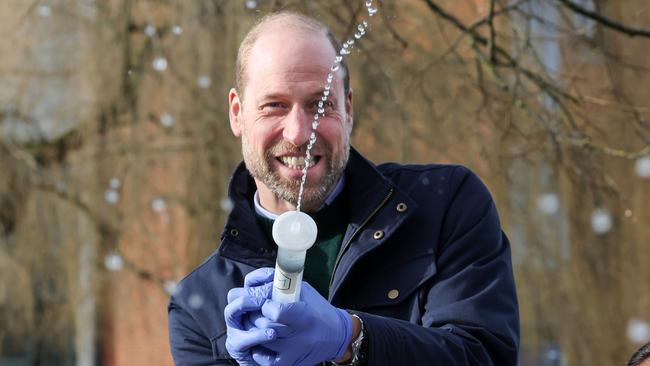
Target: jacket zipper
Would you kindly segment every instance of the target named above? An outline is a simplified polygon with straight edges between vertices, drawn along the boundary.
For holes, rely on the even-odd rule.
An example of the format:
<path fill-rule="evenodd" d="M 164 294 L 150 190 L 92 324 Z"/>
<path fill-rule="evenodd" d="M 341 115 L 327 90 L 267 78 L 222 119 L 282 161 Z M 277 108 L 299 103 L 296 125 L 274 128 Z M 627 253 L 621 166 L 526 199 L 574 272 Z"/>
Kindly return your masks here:
<path fill-rule="evenodd" d="M 334 275 L 341 259 L 343 255 L 347 250 L 351 242 L 354 238 L 369 221 L 386 203 L 391 197 L 393 192 L 393 188 L 391 187 L 387 194 L 381 202 L 361 224 L 353 233 L 347 241 L 343 245 L 337 256 L 332 273 L 332 276 L 330 280 L 329 287 L 330 289 L 332 286 L 333 280 L 335 276 Z"/>

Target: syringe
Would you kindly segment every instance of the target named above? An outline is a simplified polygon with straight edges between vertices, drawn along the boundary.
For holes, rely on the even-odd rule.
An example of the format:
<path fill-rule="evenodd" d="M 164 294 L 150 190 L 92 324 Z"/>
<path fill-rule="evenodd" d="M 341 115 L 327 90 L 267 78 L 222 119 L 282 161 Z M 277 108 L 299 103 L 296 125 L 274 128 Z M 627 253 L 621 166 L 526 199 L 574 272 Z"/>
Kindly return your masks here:
<path fill-rule="evenodd" d="M 272 234 L 274 240 L 278 246 L 272 295 L 272 300 L 283 303 L 289 303 L 299 301 L 300 297 L 300 290 L 303 274 L 306 252 L 315 242 L 317 235 L 317 226 L 313 219 L 308 215 L 300 211 L 289 211 L 280 215 L 275 221 L 273 225 Z"/>

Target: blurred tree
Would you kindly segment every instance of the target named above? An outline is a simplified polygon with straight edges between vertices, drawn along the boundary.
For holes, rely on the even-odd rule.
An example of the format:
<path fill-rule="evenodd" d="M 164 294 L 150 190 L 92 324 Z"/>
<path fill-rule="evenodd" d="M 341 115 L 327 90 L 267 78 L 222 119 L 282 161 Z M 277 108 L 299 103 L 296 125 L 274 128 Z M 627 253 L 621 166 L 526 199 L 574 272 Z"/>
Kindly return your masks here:
<path fill-rule="evenodd" d="M 218 235 L 230 205 L 225 196 L 228 177 L 240 158 L 239 145 L 228 128 L 226 103 L 238 43 L 255 18 L 273 9 L 296 9 L 321 19 L 344 39 L 353 35 L 355 26 L 364 16 L 364 3 L 339 0 L 312 2 L 274 0 L 220 1 L 70 0 L 26 1 L 11 0 L 0 3 L 0 131 L 0 322 L 0 362 L 18 357 L 28 364 L 169 364 L 165 303 L 176 282 L 218 246 Z M 380 12 L 370 20 L 371 30 L 350 56 L 355 112 L 354 145 L 375 161 L 453 162 L 466 164 L 478 172 L 492 190 L 512 244 L 522 312 L 522 364 L 622 364 L 641 341 L 650 337 L 650 247 L 650 171 L 650 62 L 646 55 L 650 40 L 650 8 L 645 1 L 539 0 L 379 1 Z"/>

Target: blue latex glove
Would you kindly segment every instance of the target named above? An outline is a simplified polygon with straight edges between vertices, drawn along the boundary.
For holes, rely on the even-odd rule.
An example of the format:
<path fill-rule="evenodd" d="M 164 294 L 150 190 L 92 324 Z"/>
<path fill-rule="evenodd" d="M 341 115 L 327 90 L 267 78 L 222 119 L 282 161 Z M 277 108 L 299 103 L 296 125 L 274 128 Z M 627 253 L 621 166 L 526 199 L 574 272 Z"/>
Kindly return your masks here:
<path fill-rule="evenodd" d="M 268 322 L 267 326 L 273 327 L 273 323 L 283 324 L 287 329 L 277 333 L 276 339 L 264 343 L 262 347 L 252 347 L 252 358 L 262 366 L 312 365 L 341 358 L 345 353 L 352 334 L 352 321 L 350 315 L 344 310 L 334 307 L 311 286 L 303 281 L 301 291 L 301 301 L 288 304 L 282 304 L 268 299 L 262 306 L 262 313 Z"/>
<path fill-rule="evenodd" d="M 265 301 L 271 297 L 273 272 L 265 269 L 251 272 L 245 279 L 245 288 L 232 288 L 228 294 L 228 304 L 224 310 L 224 314 L 227 330 L 226 348 L 231 356 L 241 365 L 257 365 L 252 358 L 250 347 L 262 344 L 276 338 L 277 330 L 264 325 L 272 323 L 262 320 L 259 327 L 254 326 L 254 319 L 262 319 L 261 308 Z M 267 281 L 269 277 L 271 282 Z"/>

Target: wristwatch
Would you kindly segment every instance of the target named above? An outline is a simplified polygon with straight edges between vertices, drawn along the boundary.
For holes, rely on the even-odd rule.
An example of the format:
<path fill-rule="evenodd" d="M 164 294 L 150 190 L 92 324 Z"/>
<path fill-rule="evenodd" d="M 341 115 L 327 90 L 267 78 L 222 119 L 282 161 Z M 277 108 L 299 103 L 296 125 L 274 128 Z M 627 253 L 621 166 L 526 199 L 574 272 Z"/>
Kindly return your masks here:
<path fill-rule="evenodd" d="M 364 343 L 365 337 L 365 329 L 363 320 L 359 316 L 355 314 L 350 314 L 359 320 L 361 327 L 358 337 L 353 341 L 351 345 L 352 351 L 352 358 L 350 362 L 345 364 L 339 364 L 335 362 L 331 362 L 332 365 L 337 366 L 360 366 L 364 360 L 362 347 Z"/>

